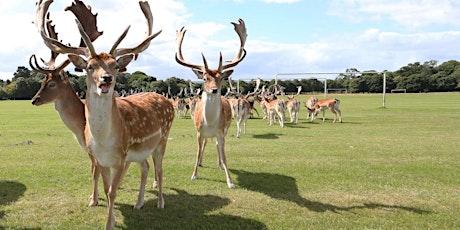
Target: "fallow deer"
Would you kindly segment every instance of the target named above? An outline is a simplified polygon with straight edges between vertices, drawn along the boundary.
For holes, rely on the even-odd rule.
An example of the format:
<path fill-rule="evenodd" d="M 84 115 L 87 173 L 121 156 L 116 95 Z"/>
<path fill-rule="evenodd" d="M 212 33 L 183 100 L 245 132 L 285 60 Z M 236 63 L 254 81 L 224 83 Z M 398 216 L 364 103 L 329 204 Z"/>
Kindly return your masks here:
<path fill-rule="evenodd" d="M 236 187 L 233 183 L 227 166 L 225 154 L 225 137 L 232 120 L 231 107 L 227 99 L 221 96 L 221 91 L 222 81 L 226 80 L 233 73 L 233 69 L 225 70 L 235 66 L 243 60 L 246 54 L 244 47 L 245 42 L 247 37 L 245 24 L 243 20 L 239 18 L 239 23 L 232 23 L 236 32 L 240 39 L 240 49 L 235 59 L 224 65 L 222 63 L 222 55 L 220 55 L 219 65 L 217 69 L 209 69 L 207 62 L 203 54 L 202 55 L 204 65 L 191 64 L 184 60 L 181 49 L 182 44 L 186 30 L 182 27 L 177 33 L 177 38 L 178 50 L 176 53 L 176 60 L 179 64 L 192 69 L 199 79 L 204 81 L 202 94 L 200 102 L 197 102 L 194 114 L 194 122 L 197 132 L 197 140 L 198 144 L 197 151 L 197 157 L 193 174 L 191 178 L 193 180 L 198 178 L 198 166 L 201 165 L 203 154 L 208 138 L 216 137 L 217 141 L 218 161 L 219 168 L 225 169 L 227 184 L 230 189 Z"/>
<path fill-rule="evenodd" d="M 228 99 L 230 103 L 233 117 L 237 124 L 237 137 L 239 138 L 241 135 L 241 126 L 243 126 L 243 133 L 246 134 L 246 124 L 249 117 L 253 108 L 248 100 L 250 96 L 252 96 L 256 94 L 258 90 L 259 84 L 256 85 L 255 91 L 246 95 L 243 95 L 235 91 L 232 84 L 231 78 L 229 78 L 229 83 L 230 89 L 229 94 L 231 94 L 235 95 L 235 98 L 230 98 Z"/>
<path fill-rule="evenodd" d="M 85 113 L 84 104 L 76 94 L 68 79 L 64 70 L 66 66 L 71 62 L 67 59 L 58 66 L 55 66 L 56 59 L 59 54 L 51 51 L 51 60 L 47 62 L 42 61 L 49 67 L 45 69 L 38 65 L 36 58 L 33 54 L 29 60 L 30 67 L 35 71 L 45 75 L 40 88 L 32 99 L 32 104 L 36 106 L 54 102 L 55 108 L 58 112 L 60 117 L 63 122 L 74 134 L 79 144 L 89 155 L 91 162 L 91 169 L 93 185 L 93 190 L 90 199 L 89 206 L 94 206 L 98 204 L 98 179 L 101 172 L 93 155 L 86 146 L 84 132 L 86 120 Z M 69 10 L 80 20 L 85 31 L 93 37 L 89 37 L 93 41 L 103 33 L 97 31 L 97 15 L 91 13 L 90 9 L 85 6 L 83 2 L 76 0 L 73 4 L 65 9 Z M 58 40 L 57 34 L 48 14 L 46 24 L 48 35 L 54 39 Z M 108 185 L 106 184 L 107 189 Z"/>
<path fill-rule="evenodd" d="M 313 96 L 312 96 L 308 98 L 305 104 L 305 106 L 307 109 L 307 115 L 306 119 L 308 120 L 310 117 L 312 122 L 313 120 L 313 118 L 314 106 L 318 100 L 318 98 Z"/>
<path fill-rule="evenodd" d="M 336 98 L 329 98 L 327 99 L 321 99 L 316 102 L 314 106 L 314 109 L 312 117 L 312 121 L 314 121 L 318 115 L 319 111 L 322 111 L 323 119 L 323 123 L 325 120 L 325 109 L 329 109 L 334 115 L 334 118 L 333 123 L 335 123 L 337 118 L 337 112 L 339 115 L 339 122 L 343 123 L 342 122 L 341 112 L 340 108 L 339 110 L 340 100 Z"/>
<path fill-rule="evenodd" d="M 62 62 L 59 66 L 55 67 L 55 61 L 59 54 L 52 51 L 50 61 L 46 62 L 42 60 L 48 67 L 47 69 L 40 67 L 34 54 L 29 60 L 29 66 L 35 71 L 45 75 L 40 88 L 32 99 L 32 104 L 38 106 L 49 103 L 54 103 L 55 108 L 58 112 L 60 117 L 63 122 L 74 134 L 79 144 L 89 155 L 91 162 L 91 169 L 93 185 L 93 190 L 90 199 L 89 206 L 94 206 L 98 204 L 98 179 L 101 172 L 93 155 L 86 146 L 84 132 L 86 122 L 85 111 L 85 105 L 80 99 L 71 85 L 64 69 L 71 62 L 67 59 Z M 97 31 L 97 15 L 91 13 L 90 7 L 86 7 L 82 1 L 76 0 L 73 4 L 65 9 L 71 11 L 81 23 L 86 33 L 90 35 L 91 42 L 98 38 L 103 33 Z M 58 41 L 57 34 L 48 14 L 46 23 L 48 35 Z M 148 162 L 143 162 L 142 167 L 147 166 L 147 169 L 140 170 L 143 172 L 148 171 Z M 104 184 L 104 185 L 108 191 L 108 184 Z M 83 40 L 80 45 L 85 46 Z M 138 201 L 142 200 L 139 197 Z"/>
<path fill-rule="evenodd" d="M 126 162 L 144 162 L 150 155 L 153 160 L 155 173 L 158 183 L 158 208 L 164 208 L 164 201 L 162 191 L 162 164 L 171 125 L 174 118 L 174 110 L 170 101 L 163 96 L 155 93 L 141 93 L 122 98 L 116 98 L 114 92 L 116 77 L 119 72 L 126 70 L 127 65 L 150 45 L 151 41 L 162 31 L 152 34 L 153 17 L 148 2 L 139 2 L 140 7 L 147 21 L 148 28 L 145 39 L 137 46 L 133 48 L 117 48 L 128 32 L 129 26 L 115 42 L 109 53 L 101 53 L 97 54 L 91 41 L 77 19 L 77 23 L 80 34 L 87 47 L 76 47 L 66 46 L 57 40 L 47 36 L 44 26 L 45 17 L 52 0 L 40 1 L 37 7 L 37 18 L 35 22 L 37 26 L 45 44 L 53 51 L 57 53 L 67 53 L 70 60 L 78 68 L 86 70 L 87 74 L 87 88 L 85 112 L 86 117 L 85 136 L 85 142 L 87 147 L 94 155 L 98 163 L 102 168 L 101 172 L 105 182 L 111 185 L 106 193 L 108 201 L 108 216 L 105 229 L 113 229 L 115 222 L 113 210 L 118 187 L 122 181 Z M 134 206 L 140 209 L 144 203 Z M 114 170 L 111 177 L 110 168 Z"/>
<path fill-rule="evenodd" d="M 286 96 L 288 97 L 288 101 L 286 103 L 287 109 L 290 115 L 290 122 L 293 123 L 297 124 L 298 122 L 298 116 L 300 108 L 300 101 L 294 97 L 297 95 L 299 95 L 302 88 L 302 86 L 298 86 L 298 91 L 296 95 Z"/>

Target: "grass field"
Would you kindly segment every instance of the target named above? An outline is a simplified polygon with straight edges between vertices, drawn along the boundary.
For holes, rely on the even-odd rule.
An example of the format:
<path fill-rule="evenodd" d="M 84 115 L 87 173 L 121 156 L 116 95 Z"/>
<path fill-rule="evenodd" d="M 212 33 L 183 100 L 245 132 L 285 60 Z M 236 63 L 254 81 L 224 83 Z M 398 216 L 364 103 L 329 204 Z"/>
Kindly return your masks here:
<path fill-rule="evenodd" d="M 211 142 L 205 153 L 198 180 L 190 181 L 195 161 L 195 131 L 191 119 L 176 119 L 173 124 L 164 162 L 165 190 L 165 209 L 156 209 L 157 191 L 151 187 L 153 174 L 150 170 L 145 205 L 142 210 L 133 210 L 138 189 L 140 171 L 136 163 L 130 167 L 115 203 L 116 228 L 121 229 L 460 229 L 460 93 L 435 93 L 431 94 L 387 94 L 386 108 L 382 108 L 382 95 L 333 95 L 341 99 L 343 123 L 332 124 L 332 113 L 326 111 L 326 123 L 306 121 L 306 109 L 301 107 L 301 118 L 298 125 L 287 124 L 285 128 L 267 125 L 266 121 L 259 118 L 248 120 L 247 134 L 236 139 L 236 125 L 234 121 L 226 139 L 227 160 L 236 187 L 233 191 L 227 188 L 224 172 L 216 168 L 216 149 Z M 90 162 L 86 154 L 81 150 L 70 131 L 63 125 L 52 104 L 34 108 L 28 101 L 0 101 L 0 229 L 102 229 L 106 220 L 106 200 L 101 189 L 99 206 L 88 208 L 87 203 L 91 191 Z M 304 96 L 298 98 L 303 102 L 307 100 Z"/>

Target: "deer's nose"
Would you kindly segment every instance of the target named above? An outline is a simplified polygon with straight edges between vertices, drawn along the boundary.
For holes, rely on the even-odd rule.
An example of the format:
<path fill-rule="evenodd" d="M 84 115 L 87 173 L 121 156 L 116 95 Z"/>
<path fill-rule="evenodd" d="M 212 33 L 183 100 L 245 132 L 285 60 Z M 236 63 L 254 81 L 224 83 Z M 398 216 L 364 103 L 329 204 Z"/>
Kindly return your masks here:
<path fill-rule="evenodd" d="M 218 92 L 218 88 L 212 88 L 211 91 L 214 95 L 215 94 Z"/>
<path fill-rule="evenodd" d="M 103 76 L 101 77 L 103 82 L 108 83 L 112 82 L 113 78 L 112 76 Z"/>

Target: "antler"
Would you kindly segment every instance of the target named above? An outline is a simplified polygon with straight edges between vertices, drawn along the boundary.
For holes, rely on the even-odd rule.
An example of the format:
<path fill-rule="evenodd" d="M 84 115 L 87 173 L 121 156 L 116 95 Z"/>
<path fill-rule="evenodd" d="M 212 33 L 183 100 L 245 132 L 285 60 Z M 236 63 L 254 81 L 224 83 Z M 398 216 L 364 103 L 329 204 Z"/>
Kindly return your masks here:
<path fill-rule="evenodd" d="M 87 34 L 90 39 L 91 43 L 92 42 L 98 38 L 99 36 L 103 34 L 103 32 L 99 32 L 97 28 L 97 13 L 92 15 L 91 11 L 91 7 L 90 5 L 86 6 L 83 2 L 79 0 L 75 0 L 71 5 L 65 8 L 65 11 L 71 11 L 76 17 L 82 25 L 86 34 Z M 82 38 L 80 42 L 80 47 L 86 47 L 86 45 Z"/>
<path fill-rule="evenodd" d="M 76 16 L 78 20 L 82 22 L 82 26 L 85 32 L 90 35 L 90 40 L 93 41 L 97 39 L 103 32 L 97 31 L 97 14 L 92 14 L 90 6 L 86 7 L 83 2 L 79 0 L 75 0 L 75 3 L 72 3 L 72 5 L 65 8 L 66 11 L 69 10 Z M 60 54 L 52 50 L 51 55 L 50 61 L 46 62 L 42 59 L 41 59 L 44 64 L 48 66 L 47 70 L 41 67 L 40 67 L 36 59 L 35 55 L 30 56 L 29 64 L 35 71 L 46 74 L 51 71 L 56 70 L 62 70 L 70 63 L 67 59 L 57 67 L 55 67 L 56 58 Z M 50 18 L 50 13 L 47 13 L 46 16 L 46 30 L 48 37 L 58 41 L 58 34 L 55 30 L 55 26 L 52 25 L 52 21 Z M 86 45 L 82 39 L 79 47 L 86 47 Z M 39 12 L 41 14 L 46 13 L 47 10 L 47 8 L 41 8 L 46 11 Z M 32 59 L 35 59 L 33 64 Z M 42 4 L 41 2 L 38 4 Z M 35 66 L 33 65 L 35 62 Z"/>
<path fill-rule="evenodd" d="M 111 54 L 115 57 L 122 56 L 126 54 L 132 53 L 135 54 L 135 61 L 137 58 L 139 53 L 143 52 L 145 50 L 149 47 L 151 40 L 155 38 L 157 36 L 163 31 L 161 30 L 154 34 L 152 34 L 153 20 L 153 18 L 149 4 L 147 1 L 141 2 L 143 1 L 139 1 L 139 4 L 142 11 L 147 21 L 147 27 L 148 27 L 144 41 L 139 44 L 138 46 L 131 48 L 121 48 L 117 49 L 118 44 L 119 45 L 126 35 L 129 29 L 129 25 L 125 31 L 119 38 L 112 47 L 110 51 L 110 55 Z"/>
<path fill-rule="evenodd" d="M 298 86 L 297 88 L 298 90 L 296 95 L 299 95 L 302 89 L 302 86 Z"/>
<path fill-rule="evenodd" d="M 219 70 L 223 71 L 222 70 L 230 68 L 235 66 L 240 62 L 243 60 L 246 55 L 246 51 L 244 48 L 247 36 L 247 30 L 244 22 L 241 18 L 237 21 L 240 23 L 230 22 L 234 25 L 234 29 L 238 35 L 240 39 L 240 49 L 237 55 L 230 63 L 223 66 L 220 65 L 222 65 L 221 61 L 219 65 Z"/>
<path fill-rule="evenodd" d="M 86 33 L 83 24 L 88 24 L 87 19 L 81 20 L 85 22 L 82 24 L 78 18 L 78 15 L 87 15 L 87 13 L 82 13 L 77 10 L 81 10 L 81 6 L 77 6 L 81 3 L 78 1 L 75 7 L 73 5 L 67 8 L 76 14 L 77 18 L 76 21 L 83 41 L 87 47 L 74 47 L 65 45 L 53 38 L 47 36 L 44 26 L 45 22 L 45 15 L 49 8 L 49 7 L 53 0 L 41 0 L 37 3 L 36 18 L 35 23 L 45 43 L 51 50 L 57 53 L 69 53 L 89 57 L 97 55 L 91 40 L 97 38 L 101 33 L 97 31 L 96 25 L 93 29 L 90 30 L 91 37 Z M 147 20 L 148 29 L 146 39 L 137 46 L 133 48 L 122 48 L 118 49 L 116 48 L 126 35 L 129 29 L 129 26 L 117 40 L 113 46 L 110 52 L 114 57 L 121 56 L 130 53 L 134 53 L 136 58 L 140 53 L 149 47 L 150 41 L 161 33 L 161 30 L 155 34 L 151 34 L 152 29 L 153 19 L 148 2 L 144 2 L 140 1 L 139 4 Z M 94 21 L 97 15 L 94 17 Z"/>
<path fill-rule="evenodd" d="M 234 28 L 240 39 L 240 48 L 238 53 L 236 57 L 228 64 L 222 66 L 222 55 L 220 52 L 220 57 L 218 71 L 221 72 L 226 69 L 233 67 L 243 60 L 246 55 L 246 51 L 244 48 L 247 36 L 245 24 L 243 20 L 239 18 L 239 23 L 232 22 Z M 207 72 L 209 71 L 206 60 L 203 54 L 202 55 L 204 66 L 188 63 L 183 57 L 181 49 L 186 30 L 183 26 L 179 31 L 176 31 L 178 50 L 176 54 L 176 61 L 180 64 L 187 67 L 194 69 L 201 70 Z"/>

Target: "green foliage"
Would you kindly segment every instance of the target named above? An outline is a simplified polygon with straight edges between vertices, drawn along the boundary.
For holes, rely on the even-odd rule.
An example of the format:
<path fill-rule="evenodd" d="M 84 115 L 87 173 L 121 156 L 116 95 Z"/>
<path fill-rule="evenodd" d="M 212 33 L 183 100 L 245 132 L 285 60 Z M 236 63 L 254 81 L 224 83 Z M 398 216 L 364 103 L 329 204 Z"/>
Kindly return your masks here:
<path fill-rule="evenodd" d="M 144 209 L 133 210 L 139 186 L 139 166 L 131 164 L 115 202 L 116 229 L 460 229 L 460 195 L 460 152 L 458 146 L 460 124 L 458 120 L 460 93 L 429 93 L 425 94 L 387 94 L 387 108 L 381 108 L 382 95 L 369 94 L 330 95 L 340 99 L 344 122 L 333 124 L 331 112 L 326 111 L 326 123 L 305 121 L 306 111 L 302 106 L 298 125 L 286 124 L 285 128 L 267 125 L 267 121 L 257 118 L 248 120 L 246 135 L 236 139 L 236 123 L 232 122 L 226 138 L 226 154 L 228 164 L 236 189 L 227 189 L 224 171 L 217 169 L 215 141 L 209 140 L 197 180 L 190 180 L 196 156 L 196 132 L 191 118 L 176 119 L 173 123 L 163 164 L 165 209 L 156 209 L 157 189 L 152 189 L 153 171 L 149 172 Z M 52 104 L 35 107 L 24 101 L 1 101 L 0 107 L 0 229 L 103 229 L 107 215 L 105 198 L 100 180 L 100 201 L 97 207 L 87 207 L 91 186 L 89 157 L 78 145 L 70 131 L 62 124 Z M 308 96 L 295 97 L 304 102 Z"/>
<path fill-rule="evenodd" d="M 453 60 L 445 62 L 438 66 L 436 60 L 431 60 L 423 63 L 415 62 L 402 67 L 398 70 L 393 72 L 386 72 L 386 92 L 396 88 L 405 89 L 409 92 L 445 92 L 460 91 L 460 62 Z M 140 71 L 132 73 L 120 73 L 117 77 L 117 82 L 115 88 L 118 92 L 130 92 L 152 91 L 164 94 L 168 93 L 168 87 L 172 95 L 176 95 L 180 92 L 181 88 L 189 88 L 190 81 L 173 76 L 165 80 L 159 80 Z M 382 92 L 383 80 L 383 74 L 369 73 L 362 73 L 355 68 L 345 69 L 345 73 L 338 76 L 334 79 L 327 79 L 328 88 L 344 88 L 353 93 L 378 93 Z M 16 84 L 11 85 L 11 82 L 3 82 L 0 86 L 0 99 L 30 99 L 36 91 L 35 89 L 41 80 L 42 74 L 36 73 L 22 66 L 17 69 L 12 81 Z M 311 93 L 324 91 L 324 83 L 316 79 L 295 79 L 293 80 L 278 80 L 278 84 L 285 87 L 285 92 L 289 93 L 293 93 L 297 92 L 297 87 L 302 85 L 302 93 Z M 70 81 L 76 90 L 80 95 L 84 95 L 86 88 L 86 75 L 78 76 L 69 74 Z M 255 87 L 255 81 L 241 81 L 239 87 L 239 91 L 244 94 L 253 91 Z M 261 81 L 261 88 L 263 85 L 267 89 L 272 91 L 275 84 L 275 79 L 268 81 Z M 229 87 L 228 81 L 222 84 L 222 92 L 225 93 Z M 193 83 L 195 89 L 200 88 L 201 84 L 197 83 Z M 235 82 L 233 87 L 237 87 Z"/>

